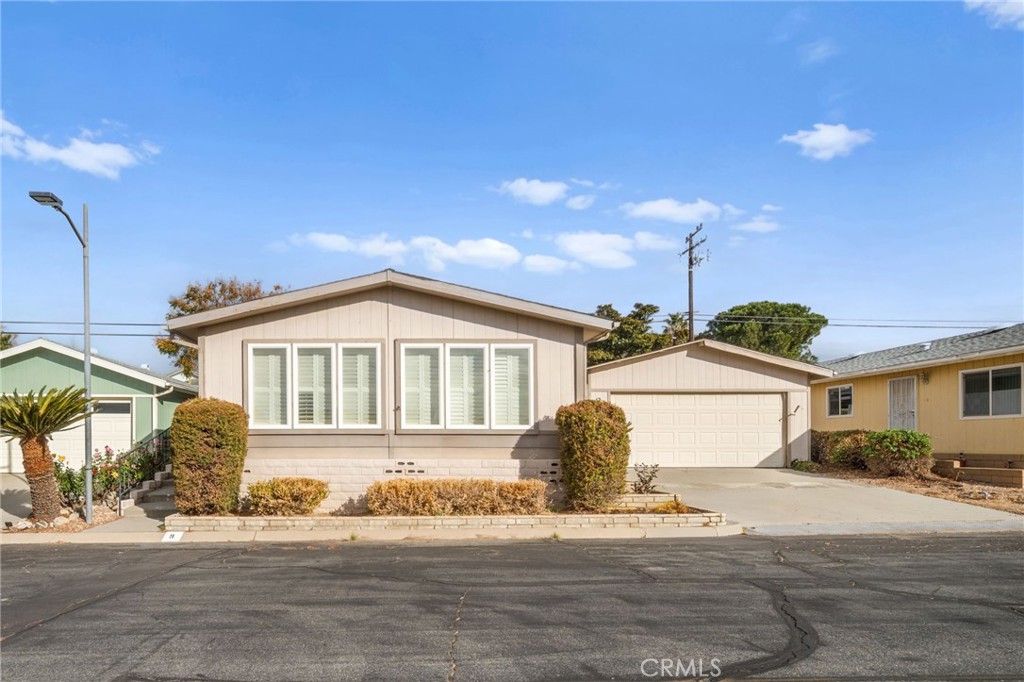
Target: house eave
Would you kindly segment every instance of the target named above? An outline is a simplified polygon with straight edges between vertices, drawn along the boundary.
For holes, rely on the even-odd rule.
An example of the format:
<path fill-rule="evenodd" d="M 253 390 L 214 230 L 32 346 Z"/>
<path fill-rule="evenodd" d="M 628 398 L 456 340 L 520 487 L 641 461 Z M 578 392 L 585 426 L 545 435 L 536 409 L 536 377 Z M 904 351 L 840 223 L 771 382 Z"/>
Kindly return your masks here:
<path fill-rule="evenodd" d="M 812 384 L 819 384 L 842 379 L 858 378 L 883 375 L 907 371 L 941 366 L 974 360 L 981 360 L 1024 352 L 1024 346 L 1013 346 L 1000 349 L 961 354 L 930 360 L 846 373 L 836 373 L 830 378 L 812 380 Z"/>

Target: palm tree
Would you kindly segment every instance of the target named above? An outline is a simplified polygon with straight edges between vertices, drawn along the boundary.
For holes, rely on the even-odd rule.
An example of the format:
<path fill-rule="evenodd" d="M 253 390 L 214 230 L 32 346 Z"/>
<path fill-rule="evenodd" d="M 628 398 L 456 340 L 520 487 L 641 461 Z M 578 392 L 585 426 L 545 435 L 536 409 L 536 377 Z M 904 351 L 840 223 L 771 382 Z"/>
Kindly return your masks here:
<path fill-rule="evenodd" d="M 671 345 L 679 345 L 688 341 L 688 328 L 689 328 L 687 316 L 679 311 L 668 315 L 664 331 L 671 339 Z"/>
<path fill-rule="evenodd" d="M 31 391 L 25 395 L 14 394 L 0 397 L 0 435 L 18 439 L 22 450 L 25 474 L 29 484 L 33 516 L 38 520 L 50 522 L 60 513 L 61 505 L 54 474 L 54 462 L 48 446 L 48 438 L 55 432 L 66 429 L 84 420 L 95 403 L 85 398 L 85 390 L 72 387 L 47 391 L 45 385 L 37 395 Z"/>

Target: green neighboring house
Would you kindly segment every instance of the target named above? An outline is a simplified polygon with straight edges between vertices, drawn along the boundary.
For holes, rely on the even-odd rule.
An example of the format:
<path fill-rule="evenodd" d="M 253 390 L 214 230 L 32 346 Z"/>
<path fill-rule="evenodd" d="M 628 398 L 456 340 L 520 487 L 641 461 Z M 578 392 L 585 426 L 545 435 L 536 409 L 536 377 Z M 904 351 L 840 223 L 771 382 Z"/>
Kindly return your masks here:
<path fill-rule="evenodd" d="M 117 451 L 126 450 L 158 431 L 169 428 L 176 406 L 198 394 L 196 386 L 107 358 L 92 355 L 92 395 L 100 402 L 93 418 L 93 448 L 102 451 L 106 445 Z M 22 393 L 47 387 L 84 386 L 83 352 L 45 339 L 37 339 L 0 352 L 0 394 Z M 51 451 L 66 458 L 71 465 L 80 466 L 84 463 L 84 427 L 80 425 L 54 434 L 51 443 Z M 23 469 L 20 448 L 15 441 L 0 441 L 0 473 L 21 473 Z"/>

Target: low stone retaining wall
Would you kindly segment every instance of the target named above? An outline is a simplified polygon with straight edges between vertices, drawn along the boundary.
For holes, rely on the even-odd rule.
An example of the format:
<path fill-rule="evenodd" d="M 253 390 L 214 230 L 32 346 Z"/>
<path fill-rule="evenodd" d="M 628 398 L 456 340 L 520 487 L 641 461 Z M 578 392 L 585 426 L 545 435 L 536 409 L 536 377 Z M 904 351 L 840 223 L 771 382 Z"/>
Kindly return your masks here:
<path fill-rule="evenodd" d="M 318 530 L 370 531 L 375 530 L 485 529 L 540 528 L 556 533 L 559 529 L 596 528 L 678 528 L 717 527 L 725 525 L 724 513 L 703 511 L 689 514 L 553 514 L 526 516 L 466 516 L 450 517 L 416 516 L 397 517 L 347 516 L 284 517 L 264 516 L 189 516 L 174 514 L 165 519 L 164 524 L 166 531 L 213 531 Z"/>

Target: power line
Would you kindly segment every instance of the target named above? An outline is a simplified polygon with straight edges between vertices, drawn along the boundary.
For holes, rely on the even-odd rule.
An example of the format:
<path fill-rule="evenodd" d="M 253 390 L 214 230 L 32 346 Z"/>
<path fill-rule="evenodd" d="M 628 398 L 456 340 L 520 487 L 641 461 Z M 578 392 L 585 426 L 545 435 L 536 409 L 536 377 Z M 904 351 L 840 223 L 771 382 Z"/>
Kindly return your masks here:
<path fill-rule="evenodd" d="M 69 322 L 38 320 L 3 320 L 0 324 L 33 324 L 56 325 L 68 325 L 83 326 L 83 321 Z M 90 326 L 119 326 L 136 327 L 165 326 L 166 322 L 158 323 L 115 322 L 90 322 Z"/>
<path fill-rule="evenodd" d="M 10 333 L 18 335 L 33 335 L 56 336 L 82 336 L 81 332 L 69 332 L 36 330 L 5 330 L 5 333 Z M 157 338 L 165 335 L 161 334 L 104 332 L 93 332 L 90 336 L 119 337 L 138 337 Z"/>

